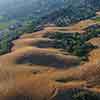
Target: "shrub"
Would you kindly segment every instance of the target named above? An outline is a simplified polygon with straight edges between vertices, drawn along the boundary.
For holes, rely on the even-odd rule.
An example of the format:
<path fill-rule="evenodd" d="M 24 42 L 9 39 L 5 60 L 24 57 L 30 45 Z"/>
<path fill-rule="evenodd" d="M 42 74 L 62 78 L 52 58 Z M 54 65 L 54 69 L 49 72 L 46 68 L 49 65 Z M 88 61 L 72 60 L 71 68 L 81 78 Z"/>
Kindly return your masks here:
<path fill-rule="evenodd" d="M 68 52 L 72 53 L 72 54 L 80 57 L 82 57 L 80 58 L 85 60 L 88 53 L 88 51 L 89 53 L 92 49 L 97 48 L 91 44 L 85 42 L 87 41 L 85 40 L 89 40 L 87 38 L 90 36 L 86 35 L 81 35 L 78 33 L 72 34 L 58 33 L 60 32 L 56 33 L 52 33 L 49 35 L 49 39 L 50 38 L 55 40 L 55 47 L 57 48 L 61 48 Z"/>
<path fill-rule="evenodd" d="M 9 33 L 4 33 L 0 42 L 0 55 L 10 52 L 10 50 L 12 46 L 12 40 L 14 40 L 18 38 L 19 36 L 25 32 L 34 32 L 35 28 L 35 26 L 33 26 L 32 22 L 25 24 L 24 26 L 16 29 L 8 32 Z"/>
<path fill-rule="evenodd" d="M 85 91 L 81 91 L 73 95 L 73 99 L 76 100 L 100 100 L 100 95 L 99 95 L 96 93 L 89 92 Z"/>

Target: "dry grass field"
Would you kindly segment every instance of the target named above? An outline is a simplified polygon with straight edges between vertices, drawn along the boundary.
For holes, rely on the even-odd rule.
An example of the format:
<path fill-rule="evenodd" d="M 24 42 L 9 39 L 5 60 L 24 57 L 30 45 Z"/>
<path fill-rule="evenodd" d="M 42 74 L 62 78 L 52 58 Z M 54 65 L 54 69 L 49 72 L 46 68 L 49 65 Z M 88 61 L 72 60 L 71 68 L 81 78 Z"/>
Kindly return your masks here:
<path fill-rule="evenodd" d="M 60 100 L 56 97 L 65 91 L 69 90 L 70 89 L 76 89 L 74 88 L 95 92 L 100 93 L 100 38 L 94 38 L 86 42 L 92 43 L 94 45 L 98 46 L 98 48 L 93 50 L 89 53 L 88 58 L 89 60 L 82 64 L 79 64 L 80 60 L 79 57 L 71 55 L 72 54 L 62 51 L 59 49 L 54 48 L 55 44 L 53 40 L 50 39 L 46 36 L 51 32 L 58 32 L 73 33 L 75 32 L 84 33 L 84 29 L 92 25 L 96 24 L 96 22 L 92 20 L 85 20 L 73 25 L 72 25 L 68 27 L 48 27 L 44 28 L 44 30 L 38 32 L 32 33 L 26 33 L 19 38 L 19 39 L 12 41 L 13 45 L 14 46 L 10 49 L 12 50 L 10 53 L 0 56 L 0 100 Z"/>

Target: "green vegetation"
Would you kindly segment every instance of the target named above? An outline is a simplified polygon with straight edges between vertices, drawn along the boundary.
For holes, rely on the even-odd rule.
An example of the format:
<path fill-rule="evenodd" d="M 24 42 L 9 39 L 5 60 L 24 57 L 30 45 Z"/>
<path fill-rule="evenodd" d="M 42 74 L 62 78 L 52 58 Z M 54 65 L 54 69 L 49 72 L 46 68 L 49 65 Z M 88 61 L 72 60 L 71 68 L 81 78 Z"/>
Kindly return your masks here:
<path fill-rule="evenodd" d="M 55 43 L 55 47 L 57 48 L 61 48 L 66 51 L 69 52 L 74 55 L 78 56 L 83 60 L 87 60 L 87 54 L 93 49 L 97 47 L 92 45 L 93 44 L 87 43 L 85 42 L 94 37 L 96 37 L 98 36 L 98 33 L 92 30 L 92 32 L 90 32 L 84 35 L 82 35 L 78 33 L 71 34 L 70 32 L 70 34 L 62 33 L 57 32 L 59 33 L 51 33 L 49 36 L 49 38 L 54 39 Z"/>
<path fill-rule="evenodd" d="M 12 40 L 13 40 L 17 38 L 20 34 L 21 31 L 18 32 L 18 30 L 14 32 L 13 33 L 13 34 L 8 33 L 4 33 L 0 42 L 0 55 L 5 53 L 10 52 L 10 48 L 12 47 L 12 42 L 11 44 Z"/>
<path fill-rule="evenodd" d="M 97 17 L 92 20 L 94 20 L 98 23 L 99 22 L 100 24 L 100 17 Z"/>
<path fill-rule="evenodd" d="M 92 93 L 85 91 L 81 91 L 73 95 L 74 100 L 100 100 L 100 96 L 96 93 Z"/>
<path fill-rule="evenodd" d="M 6 21 L 0 22 L 0 30 L 6 29 L 7 28 L 11 25 L 15 24 L 16 22 L 16 20 L 8 20 L 10 21 Z"/>
<path fill-rule="evenodd" d="M 85 40 L 88 40 L 95 37 L 100 37 L 100 26 L 98 25 L 90 27 L 87 29 L 87 34 L 82 35 L 85 37 Z"/>
<path fill-rule="evenodd" d="M 33 22 L 29 21 L 31 22 L 24 24 L 25 25 L 14 30 L 10 30 L 8 33 L 4 33 L 1 40 L 0 41 L 0 55 L 2 55 L 2 54 L 10 52 L 10 50 L 12 46 L 12 40 L 16 39 L 22 34 L 25 32 L 34 32 L 35 28 L 35 24 L 34 26 Z"/>
<path fill-rule="evenodd" d="M 2 40 L 0 42 L 0 54 L 2 54 L 10 51 L 10 46 L 11 48 L 9 35 L 8 33 L 6 34 L 4 34 Z"/>
<path fill-rule="evenodd" d="M 25 21 L 24 24 L 24 28 L 23 26 L 24 32 L 26 32 L 31 33 L 35 31 L 36 27 L 36 23 L 30 20 L 29 21 Z"/>

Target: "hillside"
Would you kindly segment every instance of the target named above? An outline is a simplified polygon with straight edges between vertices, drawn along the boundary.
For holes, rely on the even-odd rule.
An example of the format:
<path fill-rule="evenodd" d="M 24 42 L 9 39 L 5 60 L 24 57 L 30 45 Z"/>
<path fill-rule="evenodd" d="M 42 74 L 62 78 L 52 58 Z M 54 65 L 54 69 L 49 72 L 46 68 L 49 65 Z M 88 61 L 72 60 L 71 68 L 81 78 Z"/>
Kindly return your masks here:
<path fill-rule="evenodd" d="M 55 2 L 52 0 L 32 0 L 28 1 L 22 0 L 9 0 L 5 1 L 1 0 L 0 3 L 0 40 L 1 40 L 3 35 L 8 34 L 13 35 L 11 34 L 16 35 L 18 32 L 20 35 L 21 31 L 22 33 L 26 31 L 27 31 L 26 28 L 27 23 L 33 22 L 31 23 L 36 27 L 35 30 L 36 31 L 43 30 L 44 27 L 50 25 L 51 23 L 51 25 L 63 27 L 66 26 L 73 24 L 82 20 L 89 19 L 95 16 L 97 11 L 99 11 L 100 9 L 100 1 L 98 0 L 62 0 L 55 0 Z"/>
<path fill-rule="evenodd" d="M 77 23 L 75 23 L 69 26 L 63 27 L 53 27 L 55 26 L 49 27 L 44 27 L 44 29 L 43 30 L 31 33 L 26 33 L 22 35 L 18 38 L 16 40 L 12 41 L 12 44 L 11 51 L 7 53 L 0 56 L 0 99 L 3 100 L 67 100 L 65 99 L 71 100 L 75 100 L 78 98 L 86 97 L 87 96 L 91 99 L 91 98 L 96 98 L 96 100 L 100 100 L 100 45 L 99 43 L 100 39 L 100 29 L 99 31 L 100 25 L 100 21 L 98 20 L 100 17 L 99 12 L 98 12 L 95 18 L 91 19 L 83 20 Z M 91 93 L 96 93 L 96 97 Z M 71 40 L 72 38 L 71 43 L 67 41 Z M 91 43 L 92 45 L 88 44 L 86 43 Z M 83 53 L 83 55 L 79 54 Z M 85 60 L 83 59 L 85 56 Z M 83 93 L 82 97 L 81 93 Z M 65 43 L 67 42 L 70 44 Z M 75 52 L 71 51 L 74 50 Z"/>
<path fill-rule="evenodd" d="M 0 15 L 2 18 L 2 16 L 7 18 L 10 19 L 27 19 L 27 17 L 32 18 L 37 20 L 37 19 L 41 20 L 41 18 L 46 20 L 48 21 L 46 22 L 50 22 L 52 18 L 56 19 L 60 17 L 65 17 L 66 20 L 78 20 L 90 17 L 94 15 L 94 11 L 95 12 L 98 10 L 100 10 L 100 1 L 98 0 L 55 0 L 55 2 L 52 1 L 54 0 L 40 0 L 42 1 L 38 0 L 32 0 L 28 1 L 22 0 L 18 0 L 12 1 L 14 0 L 7 0 L 9 1 L 4 2 L 6 1 L 1 1 L 0 4 L 0 13 L 1 11 Z M 74 16 L 74 18 L 71 18 L 71 16 Z M 55 13 L 57 15 L 52 15 Z M 47 18 L 50 20 L 50 21 L 47 20 Z M 64 11 L 66 12 L 64 15 Z M 62 16 L 59 15 L 63 14 L 62 15 Z M 83 12 L 84 10 L 84 14 Z M 76 13 L 77 11 L 77 15 Z M 43 21 L 44 23 L 44 20 Z"/>

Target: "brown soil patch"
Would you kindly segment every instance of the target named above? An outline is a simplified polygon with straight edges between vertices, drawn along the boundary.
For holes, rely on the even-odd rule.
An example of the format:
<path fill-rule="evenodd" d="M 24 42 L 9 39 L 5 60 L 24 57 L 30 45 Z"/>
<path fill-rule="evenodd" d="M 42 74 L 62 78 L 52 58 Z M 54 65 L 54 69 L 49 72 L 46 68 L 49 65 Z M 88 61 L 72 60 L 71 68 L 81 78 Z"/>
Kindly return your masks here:
<path fill-rule="evenodd" d="M 100 16 L 100 12 L 96 12 L 96 15 L 99 16 Z"/>
<path fill-rule="evenodd" d="M 90 51 L 89 58 L 90 62 L 92 63 L 96 63 L 100 64 L 100 48 L 96 49 L 91 52 Z"/>
<path fill-rule="evenodd" d="M 91 39 L 88 41 L 86 42 L 89 43 L 90 43 L 95 46 L 100 47 L 100 37 L 96 37 L 96 38 Z"/>
<path fill-rule="evenodd" d="M 17 50 L 21 48 L 27 47 L 28 46 L 32 46 L 40 48 L 53 48 L 55 45 L 54 41 L 50 39 L 46 38 L 28 38 L 30 39 L 26 38 L 28 39 L 20 39 L 13 41 L 13 45 L 15 46 L 12 47 L 12 51 Z"/>

